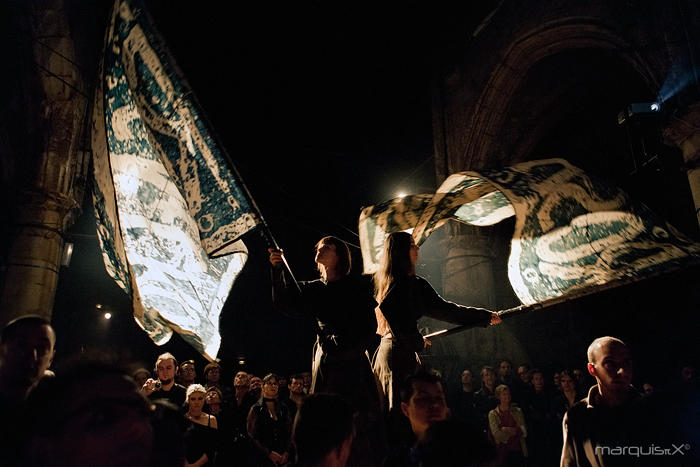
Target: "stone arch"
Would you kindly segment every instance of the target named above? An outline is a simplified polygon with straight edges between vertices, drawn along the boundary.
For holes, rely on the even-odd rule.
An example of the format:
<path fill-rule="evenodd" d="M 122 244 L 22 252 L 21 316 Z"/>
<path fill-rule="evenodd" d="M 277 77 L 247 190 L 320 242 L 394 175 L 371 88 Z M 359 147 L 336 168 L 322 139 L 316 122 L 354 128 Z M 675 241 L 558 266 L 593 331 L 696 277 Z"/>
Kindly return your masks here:
<path fill-rule="evenodd" d="M 605 51 L 613 54 L 633 69 L 650 88 L 658 88 L 658 78 L 639 53 L 623 38 L 600 21 L 592 18 L 583 18 L 577 17 L 560 19 L 544 23 L 519 36 L 507 45 L 501 54 L 502 58 L 489 75 L 476 102 L 470 119 L 467 124 L 468 137 L 461 158 L 462 170 L 478 168 L 495 163 L 503 164 L 514 161 L 494 160 L 494 141 L 498 138 L 503 126 L 509 104 L 530 70 L 544 59 L 569 51 L 587 49 Z"/>

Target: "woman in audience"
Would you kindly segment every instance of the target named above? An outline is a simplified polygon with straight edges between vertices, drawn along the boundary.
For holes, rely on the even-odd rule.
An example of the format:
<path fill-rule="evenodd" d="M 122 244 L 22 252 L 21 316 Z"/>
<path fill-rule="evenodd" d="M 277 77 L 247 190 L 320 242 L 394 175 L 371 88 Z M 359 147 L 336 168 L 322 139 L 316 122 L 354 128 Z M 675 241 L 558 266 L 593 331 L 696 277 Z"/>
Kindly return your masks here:
<path fill-rule="evenodd" d="M 507 385 L 502 384 L 496 387 L 495 392 L 500 404 L 489 412 L 489 434 L 497 449 L 497 454 L 493 466 L 498 467 L 502 466 L 513 467 L 525 466 L 525 459 L 528 454 L 525 439 L 527 435 L 524 416 L 519 407 L 511 404 L 511 393 Z"/>
<path fill-rule="evenodd" d="M 250 410 L 247 422 L 247 430 L 254 449 L 258 453 L 256 466 L 270 466 L 285 465 L 292 460 L 291 455 L 291 433 L 292 423 L 287 406 L 278 400 L 279 384 L 277 375 L 270 373 L 263 378 L 262 397 Z"/>
<path fill-rule="evenodd" d="M 187 459 L 186 466 L 198 467 L 203 466 L 213 465 L 216 451 L 215 450 L 217 439 L 217 430 L 218 426 L 216 417 L 203 412 L 207 390 L 201 384 L 192 384 L 187 388 L 186 397 L 188 408 L 185 416 L 191 423 L 187 430 L 185 437 L 186 459 Z"/>

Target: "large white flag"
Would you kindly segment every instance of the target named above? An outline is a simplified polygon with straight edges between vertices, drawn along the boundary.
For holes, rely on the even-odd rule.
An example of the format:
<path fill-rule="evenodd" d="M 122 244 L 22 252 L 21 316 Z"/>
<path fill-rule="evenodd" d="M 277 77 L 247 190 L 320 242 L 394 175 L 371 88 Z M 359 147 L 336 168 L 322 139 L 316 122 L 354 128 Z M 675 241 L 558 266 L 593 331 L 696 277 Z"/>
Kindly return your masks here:
<path fill-rule="evenodd" d="M 157 345 L 166 343 L 174 330 L 209 359 L 216 357 L 220 343 L 218 325 L 220 312 L 233 284 L 247 257 L 247 250 L 239 238 L 258 224 L 259 220 L 245 189 L 203 117 L 143 7 L 138 0 L 116 0 L 107 34 L 100 81 L 96 87 L 92 137 L 95 177 L 93 196 L 99 237 L 107 270 L 122 288 L 132 296 L 135 319 Z"/>

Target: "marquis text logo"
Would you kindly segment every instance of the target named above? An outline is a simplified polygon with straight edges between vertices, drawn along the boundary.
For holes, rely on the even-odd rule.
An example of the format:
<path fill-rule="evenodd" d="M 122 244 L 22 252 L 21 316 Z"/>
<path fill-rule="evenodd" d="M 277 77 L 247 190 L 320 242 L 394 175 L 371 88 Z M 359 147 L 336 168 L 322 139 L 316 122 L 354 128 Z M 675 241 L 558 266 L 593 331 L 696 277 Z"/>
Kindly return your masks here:
<path fill-rule="evenodd" d="M 663 446 L 659 446 L 652 444 L 648 446 L 596 446 L 595 451 L 596 455 L 615 456 L 631 456 L 635 457 L 656 456 L 673 456 L 677 455 L 684 456 L 691 447 L 689 443 L 682 443 L 678 445 L 672 443 L 669 447 Z"/>

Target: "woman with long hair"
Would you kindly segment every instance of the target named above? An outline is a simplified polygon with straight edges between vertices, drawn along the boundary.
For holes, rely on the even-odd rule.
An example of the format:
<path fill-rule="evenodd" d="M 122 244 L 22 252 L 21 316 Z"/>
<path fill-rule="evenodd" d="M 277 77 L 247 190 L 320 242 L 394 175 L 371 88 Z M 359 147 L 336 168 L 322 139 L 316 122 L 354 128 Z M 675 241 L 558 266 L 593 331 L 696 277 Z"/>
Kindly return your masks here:
<path fill-rule="evenodd" d="M 498 314 L 485 309 L 462 306 L 442 299 L 426 280 L 415 274 L 415 266 L 418 256 L 418 247 L 410 234 L 403 232 L 394 232 L 388 236 L 380 266 L 374 277 L 376 307 L 377 333 L 382 337 L 375 355 L 373 369 L 383 390 L 386 408 L 390 410 L 400 407 L 399 389 L 403 380 L 415 371 L 420 361 L 416 352 L 424 348 L 425 342 L 417 327 L 417 319 L 424 315 L 433 318 L 457 324 L 473 326 L 478 325 L 485 326 L 502 322 Z"/>

